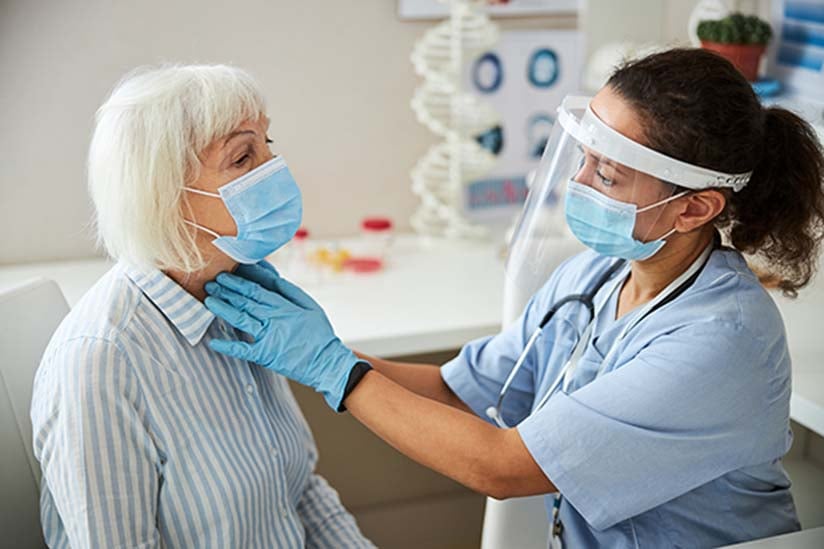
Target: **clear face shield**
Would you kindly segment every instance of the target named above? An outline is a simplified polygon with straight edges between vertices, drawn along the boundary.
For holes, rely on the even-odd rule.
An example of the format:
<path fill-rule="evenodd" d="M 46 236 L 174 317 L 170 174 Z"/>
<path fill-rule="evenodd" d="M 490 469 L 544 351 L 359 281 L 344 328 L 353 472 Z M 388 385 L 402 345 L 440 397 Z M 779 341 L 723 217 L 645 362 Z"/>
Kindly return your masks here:
<path fill-rule="evenodd" d="M 606 124 L 590 107 L 590 98 L 569 96 L 558 110 L 557 120 L 535 174 L 528 198 L 512 237 L 506 270 L 509 281 L 533 293 L 545 282 L 551 272 L 569 253 L 568 243 L 572 237 L 601 254 L 629 260 L 643 261 L 655 255 L 675 233 L 674 226 L 678 211 L 677 200 L 693 190 L 722 187 L 743 188 L 750 174 L 725 174 L 688 164 L 666 156 L 634 141 Z"/>
<path fill-rule="evenodd" d="M 692 192 L 713 188 L 730 188 L 737 192 L 747 184 L 751 173 L 727 174 L 682 162 L 641 145 L 608 125 L 590 107 L 590 99 L 583 97 L 567 97 L 558 111 L 558 117 L 533 180 L 529 195 L 512 237 L 506 269 L 509 294 L 506 301 L 519 302 L 519 313 L 526 301 L 525 296 L 531 296 L 542 286 L 559 263 L 570 255 L 569 242 L 575 240 L 603 255 L 634 261 L 644 261 L 658 253 L 675 234 L 675 222 L 681 210 L 677 205 L 680 199 Z M 595 288 L 584 288 L 581 293 L 557 297 L 529 339 L 501 389 L 496 404 L 487 409 L 487 415 L 503 427 L 507 426 L 501 414 L 505 396 L 530 350 L 540 336 L 544 325 L 566 302 L 579 301 L 589 311 L 590 321 L 561 372 L 533 409 L 538 409 L 547 401 L 577 361 L 586 345 L 592 325 L 594 291 L 621 265 L 615 264 L 595 284 Z M 688 277 L 696 263 L 681 275 Z M 654 300 L 645 306 L 652 307 L 658 303 Z"/>

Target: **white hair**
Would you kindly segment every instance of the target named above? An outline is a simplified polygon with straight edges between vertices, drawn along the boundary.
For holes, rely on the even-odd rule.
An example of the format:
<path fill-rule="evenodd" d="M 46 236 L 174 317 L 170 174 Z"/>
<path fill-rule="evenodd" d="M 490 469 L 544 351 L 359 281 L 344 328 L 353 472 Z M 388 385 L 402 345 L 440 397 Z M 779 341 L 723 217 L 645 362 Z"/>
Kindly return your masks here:
<path fill-rule="evenodd" d="M 195 243 L 195 236 L 184 222 L 181 207 L 183 187 L 198 178 L 200 166 L 198 155 L 215 139 L 228 134 L 246 120 L 258 118 L 265 110 L 265 104 L 258 85 L 248 73 L 238 68 L 224 65 L 165 65 L 158 67 L 143 67 L 130 72 L 115 87 L 110 96 L 97 112 L 96 123 L 88 158 L 88 186 L 95 207 L 98 243 L 103 245 L 110 256 L 133 264 L 193 272 L 203 268 L 204 260 Z"/>

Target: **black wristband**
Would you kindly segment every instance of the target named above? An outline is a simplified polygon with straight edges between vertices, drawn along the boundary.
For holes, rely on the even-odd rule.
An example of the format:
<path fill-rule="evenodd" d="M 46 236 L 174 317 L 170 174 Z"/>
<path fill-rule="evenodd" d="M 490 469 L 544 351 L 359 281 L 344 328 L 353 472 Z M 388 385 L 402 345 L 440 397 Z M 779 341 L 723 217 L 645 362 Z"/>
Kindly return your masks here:
<path fill-rule="evenodd" d="M 343 403 L 349 395 L 366 374 L 368 372 L 372 369 L 372 365 L 365 361 L 360 361 L 351 369 L 349 376 L 338 410 L 338 412 L 345 412 L 346 408 Z"/>

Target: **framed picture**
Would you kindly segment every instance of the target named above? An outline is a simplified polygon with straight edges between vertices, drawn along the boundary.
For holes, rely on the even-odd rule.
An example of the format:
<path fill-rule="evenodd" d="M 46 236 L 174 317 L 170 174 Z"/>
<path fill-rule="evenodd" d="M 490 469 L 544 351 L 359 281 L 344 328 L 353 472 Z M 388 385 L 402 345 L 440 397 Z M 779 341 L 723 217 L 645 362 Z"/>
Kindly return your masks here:
<path fill-rule="evenodd" d="M 768 74 L 780 80 L 789 91 L 794 92 L 818 102 L 822 100 L 821 90 L 824 89 L 824 0 L 784 0 L 772 2 L 772 23 L 774 34 L 768 57 Z"/>
<path fill-rule="evenodd" d="M 537 167 L 555 121 L 556 109 L 566 95 L 579 90 L 583 60 L 583 35 L 577 30 L 526 30 L 503 32 L 499 43 L 489 50 L 480 53 L 467 64 L 464 77 L 464 90 L 475 94 L 494 108 L 500 116 L 500 124 L 475 137 L 479 144 L 497 156 L 497 164 L 491 171 L 475 181 L 469 182 L 465 190 L 464 211 L 469 218 L 477 222 L 495 224 L 501 221 L 508 222 L 514 213 L 520 210 L 527 193 L 527 174 Z"/>
<path fill-rule="evenodd" d="M 580 0 L 499 0 L 490 3 L 486 10 L 491 16 L 502 17 L 510 17 L 534 15 L 554 15 L 568 13 L 577 13 L 579 6 Z M 449 10 L 449 0 L 442 1 L 434 0 L 399 0 L 399 16 L 403 19 L 436 19 L 448 16 Z"/>

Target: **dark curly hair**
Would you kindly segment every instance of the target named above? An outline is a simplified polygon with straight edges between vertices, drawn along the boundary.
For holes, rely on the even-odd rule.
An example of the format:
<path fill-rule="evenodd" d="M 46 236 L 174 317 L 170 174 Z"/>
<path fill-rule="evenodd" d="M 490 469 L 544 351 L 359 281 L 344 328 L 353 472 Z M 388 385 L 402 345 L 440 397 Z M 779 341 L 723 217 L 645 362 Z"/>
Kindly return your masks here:
<path fill-rule="evenodd" d="M 785 295 L 792 297 L 809 282 L 817 268 L 819 247 L 824 231 L 824 156 L 815 131 L 809 124 L 788 110 L 777 107 L 763 107 L 747 81 L 729 62 L 714 53 L 699 49 L 672 49 L 627 63 L 616 70 L 606 84 L 632 106 L 644 122 L 647 145 L 664 154 L 689 163 L 728 173 L 753 172 L 750 183 L 737 194 L 726 190 L 727 207 L 714 222 L 733 247 L 758 259 L 769 270 L 762 277 L 774 280 Z"/>

